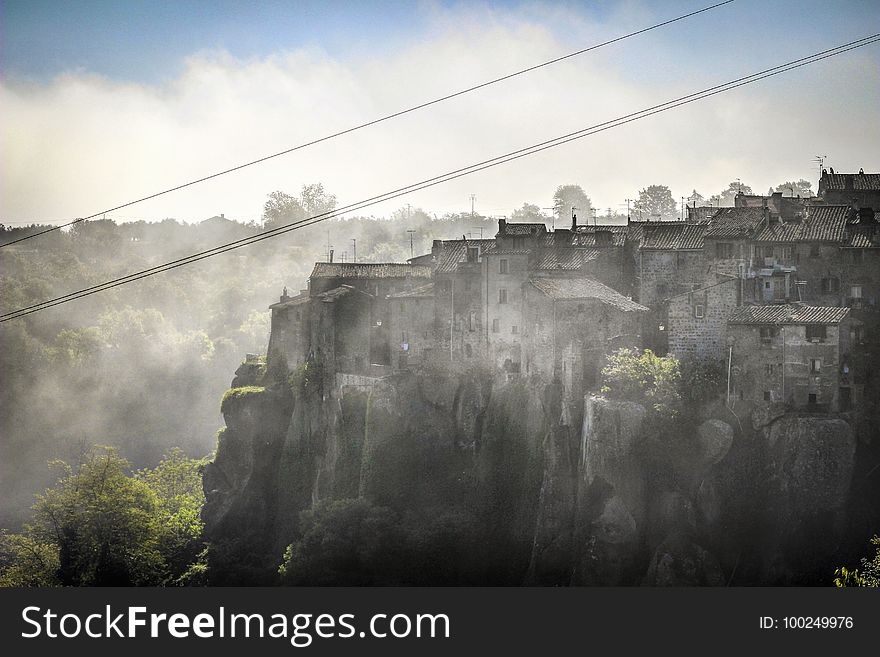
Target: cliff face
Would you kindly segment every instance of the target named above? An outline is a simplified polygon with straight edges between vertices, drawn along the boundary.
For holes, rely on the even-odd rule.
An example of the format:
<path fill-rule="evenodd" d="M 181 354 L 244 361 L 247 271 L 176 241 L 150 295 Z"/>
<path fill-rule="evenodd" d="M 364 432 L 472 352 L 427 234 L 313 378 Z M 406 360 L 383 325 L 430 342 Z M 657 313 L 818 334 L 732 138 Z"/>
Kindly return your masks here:
<path fill-rule="evenodd" d="M 335 381 L 271 385 L 223 404 L 226 429 L 220 433 L 215 460 L 204 469 L 206 503 L 203 513 L 214 584 L 274 583 L 284 549 L 300 535 L 300 514 L 323 500 L 358 498 L 395 510 L 403 521 L 424 524 L 432 536 L 446 532 L 451 524 L 470 527 L 466 543 L 457 533 L 447 536 L 467 564 L 442 573 L 422 573 L 413 581 L 433 583 L 572 585 L 706 585 L 810 582 L 836 564 L 855 460 L 855 440 L 847 422 L 835 418 L 782 416 L 744 422 L 728 413 L 729 422 L 707 412 L 702 421 L 685 425 L 680 435 L 661 434 L 640 405 L 588 396 L 581 407 L 564 403 L 558 386 L 531 387 L 521 382 L 499 384 L 484 374 L 440 372 L 402 375 L 374 381 L 340 374 Z M 235 379 L 238 387 L 255 383 L 246 372 Z"/>

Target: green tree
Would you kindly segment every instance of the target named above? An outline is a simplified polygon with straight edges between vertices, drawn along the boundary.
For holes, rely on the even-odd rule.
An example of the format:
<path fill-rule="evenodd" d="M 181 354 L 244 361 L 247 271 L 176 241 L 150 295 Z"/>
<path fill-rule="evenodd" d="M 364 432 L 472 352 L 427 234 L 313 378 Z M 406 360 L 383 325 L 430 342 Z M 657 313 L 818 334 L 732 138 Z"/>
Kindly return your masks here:
<path fill-rule="evenodd" d="M 634 208 L 643 220 L 670 220 L 675 219 L 677 214 L 676 205 L 669 188 L 664 185 L 651 185 L 639 192 L 639 197 L 634 204 Z"/>
<path fill-rule="evenodd" d="M 679 412 L 681 401 L 680 388 L 681 374 L 679 361 L 672 356 L 660 357 L 648 348 L 643 352 L 633 349 L 623 348 L 614 352 L 608 357 L 606 366 L 602 369 L 602 392 L 612 397 L 638 402 L 661 417 L 668 419 L 674 418 Z"/>
<path fill-rule="evenodd" d="M 283 583 L 291 585 L 363 585 L 388 584 L 398 582 L 405 537 L 396 514 L 386 507 L 377 507 L 362 499 L 343 499 L 322 502 L 301 514 L 301 538 L 286 548 L 279 571 Z"/>
<path fill-rule="evenodd" d="M 146 585 L 161 582 L 164 563 L 160 550 L 162 528 L 157 514 L 159 502 L 155 493 L 146 483 L 127 476 L 129 463 L 110 448 L 92 453 L 76 471 L 64 464 L 66 474 L 56 486 L 38 497 L 31 534 L 41 543 L 55 543 L 59 557 L 58 581 L 63 585 Z"/>
<path fill-rule="evenodd" d="M 183 575 L 192 564 L 198 561 L 200 553 L 204 547 L 202 539 L 203 524 L 200 515 L 205 498 L 202 486 L 202 470 L 206 460 L 189 458 L 178 448 L 173 448 L 154 469 L 140 470 L 135 477 L 146 484 L 157 497 L 156 515 L 160 526 L 159 549 L 165 564 L 165 583 L 173 582 Z"/>
<path fill-rule="evenodd" d="M 200 510 L 205 498 L 201 489 L 201 462 L 186 458 L 180 450 L 172 450 L 155 469 L 129 474 L 130 464 L 110 447 L 94 449 L 77 468 L 59 462 L 64 474 L 55 486 L 38 496 L 32 520 L 20 534 L 3 534 L 0 538 L 0 586 L 39 586 L 162 585 L 176 582 L 198 558 L 202 548 Z"/>
<path fill-rule="evenodd" d="M 573 207 L 579 219 L 580 223 L 586 223 L 591 216 L 592 204 L 591 200 L 580 185 L 572 184 L 558 186 L 553 197 L 553 202 L 558 224 L 563 226 L 571 220 L 571 215 Z"/>
<path fill-rule="evenodd" d="M 838 567 L 835 571 L 834 585 L 840 588 L 847 587 L 880 587 L 880 536 L 874 536 L 871 540 L 872 545 L 877 549 L 872 559 L 862 558 L 860 568 L 850 570 L 844 566 Z"/>

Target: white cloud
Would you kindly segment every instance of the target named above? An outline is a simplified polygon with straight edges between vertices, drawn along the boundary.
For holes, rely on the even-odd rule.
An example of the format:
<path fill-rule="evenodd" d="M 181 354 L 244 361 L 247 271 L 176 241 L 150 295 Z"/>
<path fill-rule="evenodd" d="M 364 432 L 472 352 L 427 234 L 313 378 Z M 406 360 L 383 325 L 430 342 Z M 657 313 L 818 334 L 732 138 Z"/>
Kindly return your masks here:
<path fill-rule="evenodd" d="M 427 33 L 389 54 L 359 61 L 340 61 L 319 50 L 285 52 L 244 62 L 222 52 L 194 53 L 177 80 L 158 87 L 116 82 L 82 72 L 67 73 L 46 84 L 0 83 L 2 162 L 0 220 L 64 220 L 85 215 L 328 134 L 492 77 L 563 54 L 580 44 L 598 41 L 604 30 L 568 10 L 529 7 L 513 15 L 485 9 L 435 10 L 437 19 Z M 527 201 L 546 206 L 557 184 L 579 182 L 600 208 L 615 208 L 649 183 L 669 184 L 677 198 L 696 188 L 708 196 L 738 176 L 759 191 L 785 179 L 815 176 L 809 159 L 817 153 L 830 153 L 837 169 L 879 168 L 878 85 L 857 83 L 873 63 L 857 52 L 802 71 L 625 126 L 364 212 L 382 214 L 408 202 L 439 212 L 465 209 L 473 192 L 482 212 L 500 215 Z M 200 219 L 221 212 L 234 218 L 257 219 L 266 194 L 278 188 L 295 193 L 302 183 L 321 181 L 344 204 L 654 104 L 718 81 L 709 64 L 699 79 L 651 67 L 667 57 L 660 40 L 645 39 L 588 54 L 222 178 L 114 213 L 121 217 Z M 644 25 L 649 20 L 624 5 L 624 26 Z M 626 63 L 617 57 L 626 48 Z"/>

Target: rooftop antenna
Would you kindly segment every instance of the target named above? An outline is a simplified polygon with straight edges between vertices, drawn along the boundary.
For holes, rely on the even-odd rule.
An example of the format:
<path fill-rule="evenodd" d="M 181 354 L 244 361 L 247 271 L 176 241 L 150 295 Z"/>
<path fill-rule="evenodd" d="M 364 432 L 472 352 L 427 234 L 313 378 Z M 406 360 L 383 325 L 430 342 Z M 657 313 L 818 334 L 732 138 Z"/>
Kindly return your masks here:
<path fill-rule="evenodd" d="M 473 220 L 475 213 L 474 209 L 475 201 L 476 197 L 475 194 L 470 194 L 469 196 L 471 203 L 471 217 Z"/>
<path fill-rule="evenodd" d="M 352 238 L 351 241 L 352 241 L 353 249 L 353 254 L 352 261 L 356 263 L 356 238 Z"/>
<path fill-rule="evenodd" d="M 825 155 L 817 155 L 813 158 L 813 162 L 817 164 L 818 168 L 819 178 L 821 178 L 823 166 L 825 159 L 829 156 Z"/>
<path fill-rule="evenodd" d="M 479 239 L 483 240 L 483 227 L 481 226 L 472 226 L 471 228 L 474 230 L 479 230 L 480 237 Z"/>
<path fill-rule="evenodd" d="M 591 207 L 590 210 L 593 220 L 593 225 L 596 226 L 597 224 L 597 213 L 596 208 Z"/>
<path fill-rule="evenodd" d="M 406 233 L 409 233 L 410 242 L 411 258 L 415 257 L 414 256 L 413 245 L 413 236 L 416 231 L 413 229 L 407 229 Z"/>
<path fill-rule="evenodd" d="M 627 222 L 631 221 L 630 220 L 630 203 L 634 200 L 629 198 L 628 198 L 626 199 L 625 199 L 627 210 Z"/>

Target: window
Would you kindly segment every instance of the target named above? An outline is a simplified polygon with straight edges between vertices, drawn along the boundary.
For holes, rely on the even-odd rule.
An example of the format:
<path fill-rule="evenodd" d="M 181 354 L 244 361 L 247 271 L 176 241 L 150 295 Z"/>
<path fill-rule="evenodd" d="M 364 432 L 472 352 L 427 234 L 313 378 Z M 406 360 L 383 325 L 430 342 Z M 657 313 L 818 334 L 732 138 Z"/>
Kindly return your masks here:
<path fill-rule="evenodd" d="M 467 247 L 467 262 L 474 263 L 478 262 L 479 258 L 479 247 Z"/>
<path fill-rule="evenodd" d="M 822 278 L 822 294 L 833 294 L 839 292 L 839 280 L 835 277 Z"/>
<path fill-rule="evenodd" d="M 760 335 L 760 341 L 763 343 L 770 343 L 773 337 L 777 336 L 779 332 L 779 328 L 772 326 L 768 326 L 764 327 L 761 327 L 759 331 Z"/>
<path fill-rule="evenodd" d="M 790 261 L 793 257 L 793 246 L 782 246 L 781 249 L 781 256 L 783 260 Z"/>
<path fill-rule="evenodd" d="M 508 290 L 501 288 L 503 289 L 499 289 L 499 304 L 506 304 L 508 300 L 507 291 Z"/>
<path fill-rule="evenodd" d="M 771 391 L 767 390 L 765 390 L 763 394 L 764 401 L 771 401 Z"/>
<path fill-rule="evenodd" d="M 764 373 L 766 377 L 770 377 L 773 375 L 774 371 L 774 364 L 772 363 L 767 363 L 764 367 Z"/>
<path fill-rule="evenodd" d="M 730 243 L 721 242 L 716 244 L 716 257 L 719 259 L 728 259 L 733 257 L 733 245 L 734 244 Z"/>
<path fill-rule="evenodd" d="M 506 259 L 500 259 L 499 262 L 499 273 L 502 274 L 507 274 L 508 272 L 508 260 Z"/>
<path fill-rule="evenodd" d="M 500 331 L 500 319 L 496 318 L 492 320 L 492 332 L 495 333 L 499 333 Z"/>
<path fill-rule="evenodd" d="M 512 325 L 511 329 L 511 333 L 514 334 L 518 334 L 518 326 L 516 325 Z"/>
<path fill-rule="evenodd" d="M 850 297 L 853 299 L 862 299 L 862 285 L 852 285 L 850 291 Z"/>
<path fill-rule="evenodd" d="M 471 332 L 476 331 L 476 312 L 472 310 L 469 314 L 469 318 L 468 327 Z"/>
<path fill-rule="evenodd" d="M 810 374 L 817 374 L 821 373 L 821 369 L 822 363 L 821 359 L 817 358 L 811 358 L 810 361 Z"/>
<path fill-rule="evenodd" d="M 704 318 L 704 313 L 705 309 L 703 304 L 696 304 L 694 307 L 694 317 L 698 319 Z"/>
<path fill-rule="evenodd" d="M 765 280 L 764 284 L 764 288 L 766 289 L 770 289 L 771 287 L 771 281 L 769 280 Z"/>
<path fill-rule="evenodd" d="M 811 392 L 808 396 L 808 404 L 811 406 L 815 406 L 817 403 L 817 394 Z"/>
<path fill-rule="evenodd" d="M 755 254 L 756 258 L 772 258 L 774 254 L 773 246 L 764 245 L 766 246 L 755 246 Z"/>
<path fill-rule="evenodd" d="M 806 339 L 809 341 L 819 342 L 825 340 L 827 335 L 826 326 L 824 325 L 806 325 Z"/>

